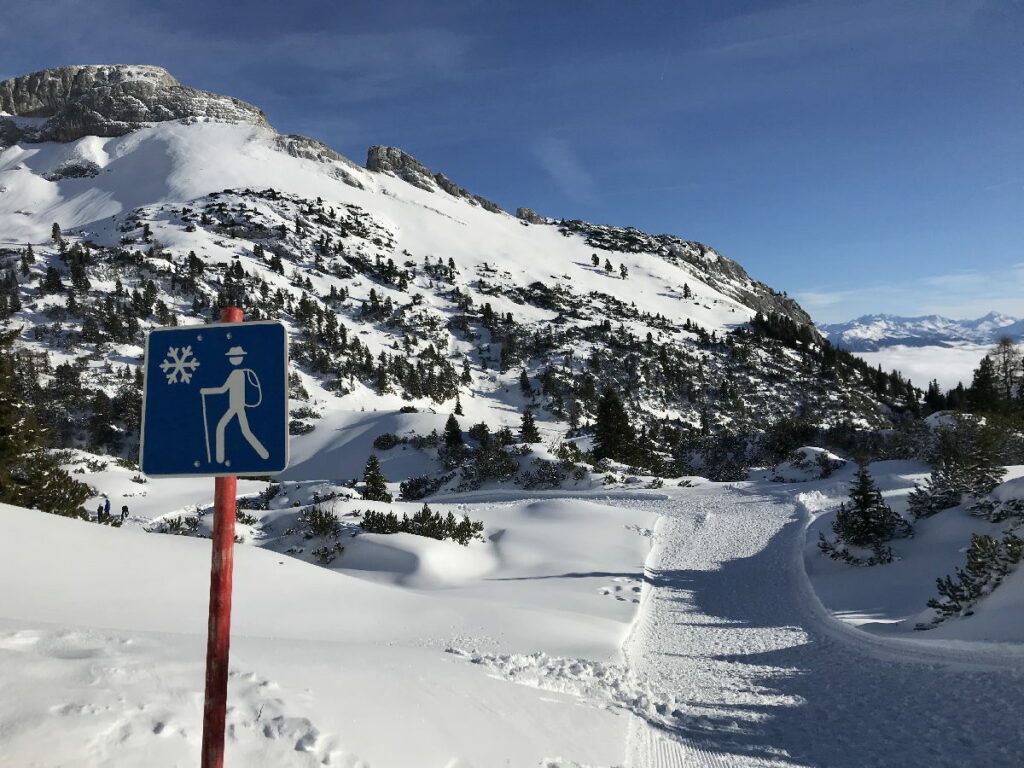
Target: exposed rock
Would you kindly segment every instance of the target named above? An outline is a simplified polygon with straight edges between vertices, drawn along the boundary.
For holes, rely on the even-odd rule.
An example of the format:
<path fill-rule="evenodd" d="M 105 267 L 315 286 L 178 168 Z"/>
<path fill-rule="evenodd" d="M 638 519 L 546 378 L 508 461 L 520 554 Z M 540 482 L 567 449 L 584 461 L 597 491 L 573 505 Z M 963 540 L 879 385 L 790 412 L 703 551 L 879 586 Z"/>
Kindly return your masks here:
<path fill-rule="evenodd" d="M 10 135 L 13 124 L 18 134 L 17 140 L 69 142 L 87 135 L 120 136 L 137 129 L 148 123 L 188 118 L 249 123 L 269 127 L 263 111 L 237 99 L 183 86 L 164 69 L 152 66 L 91 65 L 59 67 L 14 78 L 0 82 L 0 112 L 22 117 L 47 118 L 43 125 L 19 126 L 8 120 L 0 132 L 4 136 Z"/>
<path fill-rule="evenodd" d="M 516 211 L 516 218 L 532 224 L 543 224 L 546 220 L 542 217 L 534 210 L 526 207 L 519 207 Z"/>
<path fill-rule="evenodd" d="M 446 192 L 453 196 L 465 199 L 474 204 L 478 204 L 485 209 L 495 213 L 505 212 L 501 207 L 489 200 L 478 195 L 472 193 L 454 183 L 443 174 L 439 173 L 434 175 L 433 177 L 438 186 Z"/>
<path fill-rule="evenodd" d="M 431 192 L 435 191 L 437 185 L 430 171 L 420 162 L 400 149 L 393 147 L 376 145 L 369 147 L 366 164 L 367 170 L 384 173 L 391 173 L 416 187 Z"/>
<path fill-rule="evenodd" d="M 354 174 L 363 172 L 359 166 L 321 142 L 301 135 L 282 135 L 278 134 L 274 140 L 277 147 L 291 156 L 334 165 L 332 175 L 353 187 L 363 189 L 364 185 L 358 180 Z"/>
<path fill-rule="evenodd" d="M 500 206 L 481 196 L 472 193 L 456 184 L 441 173 L 434 174 L 419 161 L 399 148 L 376 145 L 369 148 L 366 163 L 367 170 L 377 172 L 390 173 L 421 189 L 432 193 L 439 188 L 452 196 L 462 198 L 491 212 L 500 213 L 504 211 Z"/>

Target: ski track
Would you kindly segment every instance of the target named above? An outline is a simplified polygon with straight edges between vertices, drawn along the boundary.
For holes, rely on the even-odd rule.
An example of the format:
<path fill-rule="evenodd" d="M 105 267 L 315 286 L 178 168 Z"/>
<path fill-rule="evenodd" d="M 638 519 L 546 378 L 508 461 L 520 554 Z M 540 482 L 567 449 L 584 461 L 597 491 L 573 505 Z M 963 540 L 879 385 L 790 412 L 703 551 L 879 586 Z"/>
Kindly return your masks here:
<path fill-rule="evenodd" d="M 1020 766 L 1024 738 L 1020 701 L 1022 677 L 1019 659 L 988 657 L 927 643 L 877 638 L 844 626 L 828 616 L 812 592 L 801 562 L 805 523 L 803 511 L 786 499 L 711 486 L 664 500 L 619 502 L 660 513 L 646 570 L 638 618 L 624 646 L 628 678 L 622 689 L 663 692 L 673 710 L 626 707 L 632 719 L 625 763 L 630 768 L 716 768 L 728 766 L 825 766 L 832 768 L 979 766 Z"/>

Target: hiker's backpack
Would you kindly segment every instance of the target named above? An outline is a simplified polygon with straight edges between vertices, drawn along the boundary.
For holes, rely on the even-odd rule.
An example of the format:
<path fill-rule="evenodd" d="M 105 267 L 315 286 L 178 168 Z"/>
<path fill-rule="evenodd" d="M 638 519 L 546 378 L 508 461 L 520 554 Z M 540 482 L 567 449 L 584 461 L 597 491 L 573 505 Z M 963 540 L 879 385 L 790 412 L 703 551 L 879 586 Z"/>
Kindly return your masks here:
<path fill-rule="evenodd" d="M 247 386 L 245 392 L 246 395 L 244 403 L 246 408 L 254 408 L 259 406 L 262 402 L 262 389 L 258 378 L 254 371 L 250 369 L 244 369 L 244 372 Z M 253 403 L 248 402 L 248 394 L 250 386 L 255 387 L 258 397 L 257 401 Z"/>

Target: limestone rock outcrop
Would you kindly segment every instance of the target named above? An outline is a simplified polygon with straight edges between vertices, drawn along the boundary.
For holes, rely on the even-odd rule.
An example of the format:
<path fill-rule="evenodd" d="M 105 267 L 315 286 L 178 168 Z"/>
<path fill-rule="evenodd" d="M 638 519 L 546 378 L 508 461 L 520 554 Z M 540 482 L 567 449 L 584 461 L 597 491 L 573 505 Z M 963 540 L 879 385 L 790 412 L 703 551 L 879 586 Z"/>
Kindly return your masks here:
<path fill-rule="evenodd" d="M 9 140 L 70 142 L 87 135 L 104 136 L 121 136 L 149 123 L 190 118 L 249 123 L 269 127 L 265 114 L 260 109 L 237 99 L 183 86 L 163 68 L 152 66 L 120 65 L 86 65 L 59 67 L 0 81 L 0 112 L 13 117 L 44 118 L 43 122 L 18 121 L 0 116 L 0 135 Z"/>

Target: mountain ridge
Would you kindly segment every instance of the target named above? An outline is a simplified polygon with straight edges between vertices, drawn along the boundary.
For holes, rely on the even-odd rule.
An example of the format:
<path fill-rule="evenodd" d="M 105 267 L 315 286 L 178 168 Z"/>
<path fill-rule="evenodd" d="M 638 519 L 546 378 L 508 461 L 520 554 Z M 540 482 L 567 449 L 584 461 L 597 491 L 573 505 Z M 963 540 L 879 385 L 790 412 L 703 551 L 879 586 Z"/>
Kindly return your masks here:
<path fill-rule="evenodd" d="M 913 347 L 934 346 L 950 346 L 958 344 L 995 344 L 1003 335 L 1017 341 L 1024 337 L 1024 320 L 992 311 L 978 318 L 958 320 L 939 315 L 908 317 L 886 314 L 867 314 L 844 323 L 818 324 L 818 330 L 832 343 L 851 352 L 872 352 L 898 345 Z"/>
<path fill-rule="evenodd" d="M 130 456 L 136 449 L 134 416 L 142 341 L 149 328 L 210 322 L 226 304 L 243 307 L 249 319 L 279 318 L 288 325 L 293 351 L 293 478 L 352 477 L 377 445 L 404 447 L 382 463 L 392 479 L 417 479 L 416 494 L 438 487 L 468 488 L 492 481 L 550 484 L 564 480 L 581 448 L 589 448 L 602 392 L 617 389 L 637 425 L 635 461 L 671 473 L 699 464 L 711 476 L 737 479 L 763 449 L 763 434 L 796 419 L 823 427 L 881 428 L 920 394 L 902 377 L 879 372 L 824 343 L 797 302 L 750 277 L 742 266 L 700 243 L 636 230 L 493 210 L 397 148 L 371 148 L 366 170 L 312 139 L 284 136 L 246 114 L 241 121 L 187 117 L 148 122 L 116 136 L 87 134 L 71 141 L 43 141 L 37 131 L 0 151 L 0 250 L 0 320 L 20 329 L 21 385 L 49 428 L 55 445 Z M 477 428 L 472 459 L 454 463 L 430 435 L 393 434 L 406 407 L 425 412 L 422 421 L 441 433 L 446 413 L 464 414 Z M 533 411 L 549 448 L 514 447 L 517 422 L 525 410 Z M 161 80 L 159 73 L 145 70 L 143 80 Z"/>

